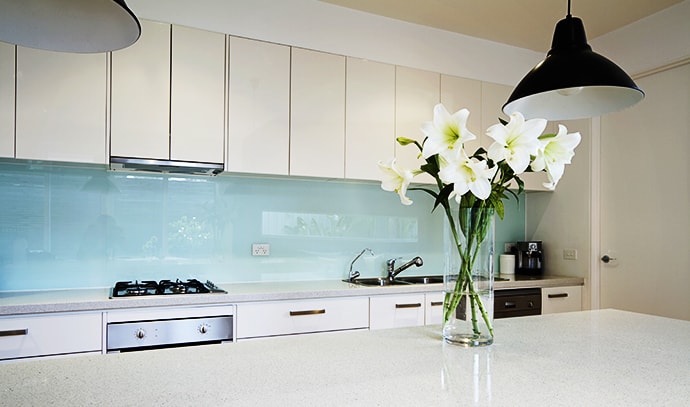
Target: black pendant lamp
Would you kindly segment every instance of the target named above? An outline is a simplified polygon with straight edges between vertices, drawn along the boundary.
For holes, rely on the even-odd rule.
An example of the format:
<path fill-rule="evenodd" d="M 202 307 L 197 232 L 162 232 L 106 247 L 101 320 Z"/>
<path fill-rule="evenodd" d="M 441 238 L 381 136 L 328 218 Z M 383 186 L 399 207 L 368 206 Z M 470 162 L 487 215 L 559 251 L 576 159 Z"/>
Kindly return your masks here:
<path fill-rule="evenodd" d="M 60 52 L 89 53 L 105 52 L 121 49 L 133 44 L 140 37 L 141 29 L 139 21 L 123 0 L 0 0 L 0 41 L 28 47 Z"/>
<path fill-rule="evenodd" d="M 568 15 L 556 25 L 551 48 L 545 59 L 538 64 L 520 81 L 503 107 L 503 111 L 508 115 L 518 111 L 528 118 L 543 118 L 549 120 L 563 120 L 594 117 L 624 109 L 635 104 L 644 98 L 644 93 L 624 71 L 610 60 L 594 52 L 588 44 L 582 20 L 570 15 L 570 0 L 568 0 Z"/>

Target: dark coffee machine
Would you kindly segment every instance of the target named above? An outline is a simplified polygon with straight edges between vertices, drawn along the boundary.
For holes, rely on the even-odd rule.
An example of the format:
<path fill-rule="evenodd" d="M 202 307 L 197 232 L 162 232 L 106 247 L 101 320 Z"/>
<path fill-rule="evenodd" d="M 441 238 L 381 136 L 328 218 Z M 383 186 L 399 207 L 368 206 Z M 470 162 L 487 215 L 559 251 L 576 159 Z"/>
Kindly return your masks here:
<path fill-rule="evenodd" d="M 543 271 L 544 265 L 543 263 L 544 259 L 541 241 L 528 241 L 524 242 L 516 242 L 516 274 L 535 276 L 540 276 Z"/>

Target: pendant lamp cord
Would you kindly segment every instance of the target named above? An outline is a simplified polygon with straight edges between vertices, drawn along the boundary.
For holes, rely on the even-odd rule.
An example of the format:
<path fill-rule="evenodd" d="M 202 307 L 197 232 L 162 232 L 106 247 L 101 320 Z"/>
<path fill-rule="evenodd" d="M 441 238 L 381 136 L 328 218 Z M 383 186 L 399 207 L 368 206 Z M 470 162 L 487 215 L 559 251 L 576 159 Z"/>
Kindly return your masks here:
<path fill-rule="evenodd" d="M 567 16 L 570 17 L 571 17 L 571 0 L 568 0 L 568 5 Z"/>

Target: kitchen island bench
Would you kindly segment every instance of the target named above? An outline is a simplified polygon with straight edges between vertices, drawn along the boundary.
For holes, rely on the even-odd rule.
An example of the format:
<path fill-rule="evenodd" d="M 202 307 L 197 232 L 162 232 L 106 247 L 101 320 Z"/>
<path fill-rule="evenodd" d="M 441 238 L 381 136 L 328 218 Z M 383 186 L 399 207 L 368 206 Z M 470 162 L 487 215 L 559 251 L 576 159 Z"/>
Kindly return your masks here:
<path fill-rule="evenodd" d="M 474 350 L 442 343 L 439 326 L 289 336 L 224 344 L 58 359 L 38 360 L 0 366 L 0 405 L 105 406 L 154 405 L 159 406 L 222 405 L 257 406 L 279 405 L 300 406 L 352 405 L 445 406 L 467 405 L 518 406 L 643 406 L 685 406 L 690 397 L 690 322 L 615 310 L 599 310 L 495 320 L 495 344 Z"/>

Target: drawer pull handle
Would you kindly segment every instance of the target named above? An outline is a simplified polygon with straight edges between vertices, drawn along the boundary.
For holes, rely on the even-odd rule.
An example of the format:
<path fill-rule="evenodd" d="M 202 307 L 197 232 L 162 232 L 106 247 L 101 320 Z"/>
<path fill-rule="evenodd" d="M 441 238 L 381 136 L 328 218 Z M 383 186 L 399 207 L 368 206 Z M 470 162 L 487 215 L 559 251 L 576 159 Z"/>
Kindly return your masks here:
<path fill-rule="evenodd" d="M 516 308 L 516 303 L 514 302 L 505 302 L 504 304 L 504 308 Z"/>
<path fill-rule="evenodd" d="M 323 309 L 317 309 L 313 310 L 295 311 L 290 311 L 289 314 L 291 316 L 297 316 L 312 315 L 325 314 L 327 310 Z"/>
<path fill-rule="evenodd" d="M 420 303 L 409 303 L 405 304 L 395 304 L 395 308 L 397 309 L 404 308 L 419 308 L 423 305 Z"/>
<path fill-rule="evenodd" d="M 18 329 L 16 330 L 12 330 L 0 331 L 0 337 L 19 336 L 28 335 L 28 329 Z"/>
<path fill-rule="evenodd" d="M 429 304 L 432 306 L 442 306 L 443 304 L 443 302 L 441 301 L 433 301 Z"/>
<path fill-rule="evenodd" d="M 568 297 L 568 293 L 560 293 L 556 294 L 548 294 L 548 298 L 566 298 Z"/>

